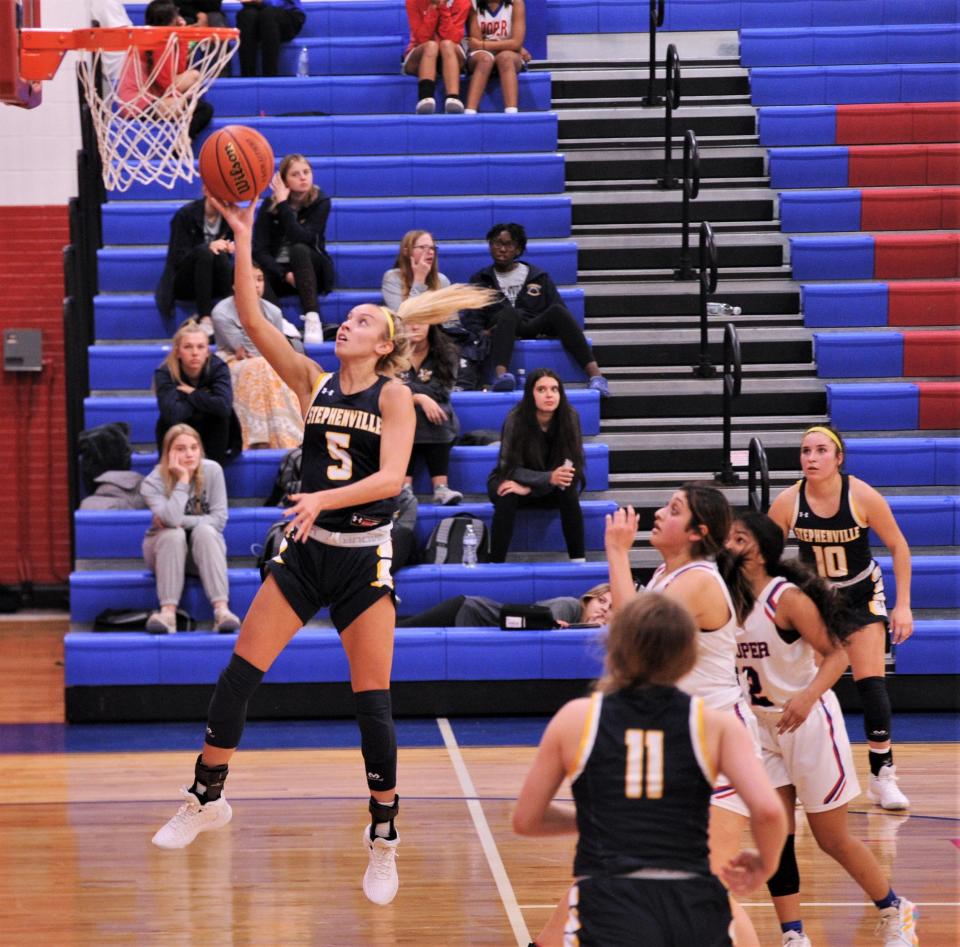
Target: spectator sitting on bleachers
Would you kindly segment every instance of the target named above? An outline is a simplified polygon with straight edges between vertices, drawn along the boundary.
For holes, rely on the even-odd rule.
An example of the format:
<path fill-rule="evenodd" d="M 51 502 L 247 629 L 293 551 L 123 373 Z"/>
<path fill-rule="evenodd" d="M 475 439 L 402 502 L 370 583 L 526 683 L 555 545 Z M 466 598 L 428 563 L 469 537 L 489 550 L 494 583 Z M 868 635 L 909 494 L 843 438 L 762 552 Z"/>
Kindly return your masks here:
<path fill-rule="evenodd" d="M 440 327 L 421 324 L 407 325 L 406 333 L 411 347 L 408 354 L 410 367 L 396 376 L 411 389 L 416 413 L 416 429 L 413 448 L 407 470 L 404 490 L 412 490 L 413 476 L 417 458 L 423 457 L 433 486 L 433 503 L 441 505 L 456 505 L 462 500 L 464 494 L 450 488 L 448 481 L 450 454 L 459 429 L 459 424 L 451 403 L 451 392 L 456 380 L 457 355 L 455 346 Z"/>
<path fill-rule="evenodd" d="M 330 198 L 314 183 L 312 167 L 304 156 L 296 153 L 284 156 L 271 182 L 272 194 L 258 209 L 253 236 L 253 254 L 255 262 L 262 268 L 267 282 L 265 294 L 270 301 L 276 301 L 276 297 L 295 294 L 299 296 L 304 326 L 304 342 L 311 344 L 322 342 L 324 333 L 319 314 L 318 296 L 328 294 L 334 286 L 334 270 L 332 261 L 325 249 L 325 229 L 331 206 Z"/>
<path fill-rule="evenodd" d="M 465 113 L 475 114 L 494 67 L 498 70 L 505 113 L 517 113 L 519 96 L 518 76 L 532 57 L 523 46 L 525 35 L 525 0 L 501 0 L 497 3 L 490 3 L 486 0 L 475 0 L 470 15 L 467 31 L 467 43 L 468 49 L 467 68 L 470 78 Z"/>
<path fill-rule="evenodd" d="M 206 457 L 220 464 L 233 460 L 241 451 L 242 437 L 240 425 L 232 406 L 233 398 L 230 370 L 223 360 L 211 356 L 207 334 L 195 321 L 189 320 L 181 326 L 173 337 L 171 350 L 164 362 L 154 373 L 154 385 L 160 414 L 156 426 L 156 438 L 159 450 L 170 427 L 177 424 L 188 424 L 200 434 Z"/>
<path fill-rule="evenodd" d="M 181 207 L 171 219 L 169 243 L 165 266 L 156 290 L 155 299 L 159 312 L 168 319 L 172 316 L 176 299 L 194 301 L 196 306 L 196 319 L 209 337 L 213 336 L 212 312 L 214 299 L 229 295 L 232 289 L 234 244 L 232 231 L 208 198 L 204 196 Z"/>
<path fill-rule="evenodd" d="M 491 562 L 504 562 L 511 542 L 517 507 L 559 508 L 563 533 L 570 560 L 585 562 L 585 535 L 579 493 L 585 484 L 585 460 L 578 413 L 567 400 L 562 382 L 551 369 L 540 368 L 531 373 L 527 380 L 521 401 L 509 412 L 503 425 L 498 463 L 488 478 L 488 495 L 494 506 L 491 534 Z"/>
<path fill-rule="evenodd" d="M 484 596 L 458 595 L 447 599 L 418 614 L 398 621 L 397 627 L 499 627 L 502 603 Z M 575 624 L 586 625 L 603 625 L 607 623 L 612 602 L 609 583 L 602 583 L 589 589 L 578 598 L 571 596 L 561 596 L 536 602 L 534 605 L 548 608 L 557 626 L 564 627 Z"/>
<path fill-rule="evenodd" d="M 231 295 L 214 307 L 213 318 L 218 354 L 229 366 L 233 392 L 233 407 L 240 421 L 243 434 L 243 450 L 261 448 L 288 449 L 301 445 L 304 426 L 300 404 L 296 396 L 258 351 L 241 324 L 234 299 Z M 267 320 L 283 332 L 285 322 L 279 308 L 263 298 L 264 278 L 262 270 L 255 266 L 254 276 L 262 313 Z M 288 331 L 295 329 L 287 323 Z"/>
<path fill-rule="evenodd" d="M 277 76 L 280 47 L 281 43 L 288 42 L 299 34 L 306 19 L 306 15 L 299 0 L 241 0 L 242 6 L 236 17 L 236 26 L 240 33 L 239 54 L 241 77 L 252 77 L 257 75 L 257 56 L 259 51 L 261 59 L 261 74 L 266 77 Z"/>
<path fill-rule="evenodd" d="M 418 75 L 418 93 L 417 114 L 433 114 L 436 109 L 435 93 L 437 74 L 437 59 L 440 58 L 446 94 L 444 109 L 446 113 L 461 114 L 465 110 L 460 93 L 460 78 L 466 55 L 462 46 L 467 18 L 471 10 L 470 0 L 405 0 L 410 28 L 410 40 L 403 57 L 402 71 L 405 75 Z"/>
<path fill-rule="evenodd" d="M 227 23 L 225 15 L 221 12 L 222 0 L 177 0 L 177 6 L 180 14 L 188 25 L 217 28 L 226 27 Z"/>
<path fill-rule="evenodd" d="M 227 499 L 224 475 L 220 464 L 205 458 L 198 433 L 187 424 L 176 424 L 168 430 L 161 445 L 160 462 L 141 483 L 141 494 L 154 517 L 143 541 L 143 554 L 148 568 L 156 574 L 159 609 L 148 617 L 146 629 L 156 633 L 173 633 L 177 630 L 176 615 L 187 573 L 199 575 L 204 591 L 214 609 L 214 631 L 235 632 L 240 626 L 240 619 L 229 610 L 226 547 L 223 532 L 228 518 Z"/>
<path fill-rule="evenodd" d="M 518 259 L 526 248 L 527 238 L 524 228 L 515 222 L 496 225 L 486 234 L 494 264 L 477 272 L 470 279 L 470 283 L 501 291 L 504 299 L 481 310 L 469 310 L 462 315 L 461 321 L 471 338 L 461 346 L 461 356 L 477 369 L 468 373 L 479 376 L 479 367 L 486 359 L 488 346 L 495 374 L 492 388 L 496 391 L 513 391 L 516 385 L 515 377 L 508 370 L 515 338 L 532 339 L 543 337 L 559 338 L 563 347 L 589 375 L 588 387 L 599 391 L 602 397 L 609 396 L 609 388 L 582 330 L 562 300 L 549 274 L 532 264 Z M 461 386 L 479 387 L 482 378 L 461 378 Z"/>

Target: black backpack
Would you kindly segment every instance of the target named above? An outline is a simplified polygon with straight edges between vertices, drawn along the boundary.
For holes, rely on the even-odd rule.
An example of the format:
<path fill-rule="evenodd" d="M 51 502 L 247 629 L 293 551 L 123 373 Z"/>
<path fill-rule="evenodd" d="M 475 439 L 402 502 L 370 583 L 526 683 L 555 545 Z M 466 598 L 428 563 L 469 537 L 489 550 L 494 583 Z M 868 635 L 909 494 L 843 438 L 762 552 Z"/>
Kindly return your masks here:
<path fill-rule="evenodd" d="M 442 518 L 431 532 L 428 538 L 422 561 L 428 564 L 442 564 L 463 563 L 463 538 L 468 524 L 472 524 L 477 540 L 477 562 L 488 562 L 490 558 L 490 535 L 483 521 L 470 514 L 463 513 Z"/>
<path fill-rule="evenodd" d="M 81 431 L 78 436 L 79 466 L 84 488 L 87 495 L 93 493 L 97 487 L 96 478 L 107 471 L 114 470 L 129 470 L 131 465 L 130 426 L 125 422 L 109 422 L 87 430 Z"/>
<path fill-rule="evenodd" d="M 102 611 L 94 618 L 93 631 L 118 632 L 144 631 L 152 609 L 144 610 L 109 608 Z M 177 608 L 177 631 L 195 631 L 196 624 L 191 615 L 182 608 Z"/>
<path fill-rule="evenodd" d="M 299 493 L 301 486 L 301 469 L 302 449 L 298 447 L 290 450 L 281 461 L 271 492 L 264 505 L 269 506 L 281 505 L 288 506 L 293 505 L 287 498 L 290 494 Z"/>
<path fill-rule="evenodd" d="M 262 580 L 266 578 L 266 564 L 279 553 L 286 531 L 290 526 L 290 520 L 284 519 L 272 524 L 268 530 L 257 558 L 257 567 Z M 254 546 L 254 551 L 258 547 Z"/>

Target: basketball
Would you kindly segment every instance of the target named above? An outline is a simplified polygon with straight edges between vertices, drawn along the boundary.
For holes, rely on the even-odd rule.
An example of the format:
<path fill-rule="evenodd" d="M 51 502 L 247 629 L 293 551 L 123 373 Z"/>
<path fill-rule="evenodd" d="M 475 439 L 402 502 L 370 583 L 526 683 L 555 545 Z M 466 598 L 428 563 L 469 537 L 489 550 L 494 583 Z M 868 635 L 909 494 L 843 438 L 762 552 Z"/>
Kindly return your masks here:
<path fill-rule="evenodd" d="M 274 154 L 268 141 L 255 129 L 241 125 L 230 125 L 214 132 L 203 145 L 199 157 L 199 172 L 205 186 L 211 195 L 226 203 L 251 200 L 257 197 L 268 185 L 274 173 Z"/>

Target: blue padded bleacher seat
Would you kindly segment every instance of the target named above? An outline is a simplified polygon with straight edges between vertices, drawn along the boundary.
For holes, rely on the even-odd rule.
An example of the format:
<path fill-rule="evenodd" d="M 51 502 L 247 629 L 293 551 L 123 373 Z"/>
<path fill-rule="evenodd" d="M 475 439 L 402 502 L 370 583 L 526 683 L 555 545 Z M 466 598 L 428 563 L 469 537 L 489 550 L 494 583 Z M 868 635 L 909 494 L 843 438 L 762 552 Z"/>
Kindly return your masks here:
<path fill-rule="evenodd" d="M 805 284 L 801 286 L 801 299 L 805 325 L 810 328 L 829 327 L 885 326 L 888 322 L 888 285 L 884 283 L 865 283 Z"/>
<path fill-rule="evenodd" d="M 886 24 L 908 24 L 919 23 L 946 24 L 960 22 L 960 2 L 956 0 L 916 0 L 907 4 L 901 0 L 883 0 L 883 15 L 882 22 Z"/>
<path fill-rule="evenodd" d="M 861 193 L 859 189 L 845 189 L 836 191 L 784 192 L 779 195 L 779 205 L 782 231 L 786 233 L 811 233 L 861 231 Z"/>
<path fill-rule="evenodd" d="M 960 621 L 948 619 L 942 620 L 923 620 L 915 622 L 912 636 L 906 644 L 895 648 L 896 674 L 960 674 Z"/>
<path fill-rule="evenodd" d="M 845 468 L 848 472 L 875 486 L 901 486 L 932 485 L 945 482 L 937 479 L 936 473 L 937 439 L 931 438 L 850 438 L 846 440 Z"/>
<path fill-rule="evenodd" d="M 245 451 L 233 462 L 224 468 L 227 493 L 229 498 L 258 498 L 265 499 L 271 493 L 280 463 L 288 452 L 281 449 L 260 449 Z M 150 452 L 134 452 L 131 457 L 131 469 L 145 476 L 151 471 L 158 461 L 158 455 L 156 451 Z"/>
<path fill-rule="evenodd" d="M 775 188 L 798 188 L 821 187 L 845 188 L 849 180 L 849 149 L 844 146 L 815 148 L 781 148 L 771 149 L 768 156 L 771 186 Z"/>
<path fill-rule="evenodd" d="M 884 332 L 856 333 L 832 332 L 828 333 L 814 333 L 814 353 L 818 377 L 854 378 L 899 377 L 903 375 L 903 334 L 899 332 Z"/>
<path fill-rule="evenodd" d="M 834 0 L 811 0 L 811 23 L 816 26 L 833 26 L 866 23 L 883 23 L 883 0 L 846 0 L 842 3 L 838 3 Z"/>
<path fill-rule="evenodd" d="M 854 431 L 869 430 L 913 430 L 918 427 L 919 409 L 919 389 L 917 385 L 905 383 L 826 384 L 828 411 L 835 426 L 842 430 Z"/>
<path fill-rule="evenodd" d="M 903 24 L 893 28 L 888 27 L 887 35 L 887 54 L 889 62 L 913 63 L 956 62 L 960 61 L 960 24 L 947 22 L 938 24 Z"/>
<path fill-rule="evenodd" d="M 937 438 L 936 443 L 935 468 L 935 478 L 934 482 L 938 485 L 960 485 L 960 439 L 954 438 Z"/>
<path fill-rule="evenodd" d="M 814 145 L 833 145 L 836 141 L 836 106 L 817 105 L 815 106 L 768 106 L 757 109 L 759 145 L 766 147 Z M 848 179 L 844 175 L 843 184 Z"/>
<path fill-rule="evenodd" d="M 175 316 L 169 323 L 162 318 L 155 308 L 152 295 L 123 293 L 108 293 L 94 296 L 95 337 L 99 340 L 161 339 L 170 337 L 178 324 L 192 314 L 192 304 L 178 305 Z M 362 290 L 336 290 L 321 301 L 321 312 L 325 322 L 341 322 L 352 308 L 360 303 L 380 300 L 379 288 Z M 559 286 L 560 296 L 581 327 L 584 323 L 585 315 L 584 291 L 578 287 Z M 300 308 L 297 296 L 281 297 L 280 306 L 285 316 L 296 324 L 299 320 Z"/>
<path fill-rule="evenodd" d="M 906 64 L 901 67 L 900 86 L 900 98 L 892 101 L 902 101 L 906 102 L 919 101 L 929 102 L 942 101 L 952 102 L 960 100 L 960 63 L 932 63 L 928 64 Z"/>
<path fill-rule="evenodd" d="M 750 70 L 751 99 L 755 105 L 802 105 L 889 102 L 903 101 L 901 90 L 901 71 L 904 67 L 897 65 L 864 65 L 858 66 L 761 67 Z M 937 71 L 945 72 L 949 67 L 928 67 L 932 72 L 932 76 L 944 81 Z"/>
<path fill-rule="evenodd" d="M 100 292 L 104 293 L 115 292 L 153 292 L 162 270 L 166 252 L 166 247 L 107 247 L 97 251 Z M 381 285 L 383 273 L 394 265 L 401 232 L 397 233 L 395 243 L 330 244 L 328 250 L 335 263 L 337 288 L 362 289 Z M 577 247 L 573 241 L 531 241 L 525 256 L 549 272 L 557 284 L 574 284 L 577 279 Z M 486 242 L 449 243 L 442 248 L 442 268 L 451 281 L 467 281 L 474 272 L 490 264 L 489 249 Z"/>
<path fill-rule="evenodd" d="M 960 556 L 950 555 L 937 556 L 915 555 L 912 559 L 911 604 L 915 609 L 954 608 L 960 607 Z M 875 558 L 883 572 L 884 584 L 888 607 L 895 605 L 896 591 L 891 557 L 879 556 Z"/>
<path fill-rule="evenodd" d="M 912 546 L 953 546 L 958 542 L 955 525 L 955 514 L 958 500 L 951 496 L 904 496 L 894 495 L 886 498 L 907 541 Z M 870 541 L 875 548 L 882 548 L 882 542 L 873 530 L 870 530 Z"/>
<path fill-rule="evenodd" d="M 91 396 L 84 399 L 84 426 L 88 428 L 109 421 L 122 419 L 130 423 L 132 443 L 152 442 L 158 413 L 155 397 Z M 486 428 L 500 429 L 508 410 L 521 398 L 521 391 L 509 392 L 453 392 L 452 403 L 464 431 Z M 599 393 L 593 390 L 575 389 L 567 391 L 569 401 L 578 411 L 584 436 L 599 434 Z"/>
<path fill-rule="evenodd" d="M 789 238 L 791 265 L 794 279 L 800 280 L 841 279 L 870 279 L 874 274 L 874 237 L 858 234 L 837 237 L 803 236 Z"/>
<path fill-rule="evenodd" d="M 406 33 L 391 35 L 367 36 L 306 36 L 302 33 L 295 40 L 281 45 L 279 61 L 279 76 L 296 76 L 301 49 L 306 48 L 308 52 L 309 76 L 331 75 L 394 75 L 398 72 L 397 65 L 406 43 Z M 232 59 L 232 75 L 240 75 L 238 59 Z"/>

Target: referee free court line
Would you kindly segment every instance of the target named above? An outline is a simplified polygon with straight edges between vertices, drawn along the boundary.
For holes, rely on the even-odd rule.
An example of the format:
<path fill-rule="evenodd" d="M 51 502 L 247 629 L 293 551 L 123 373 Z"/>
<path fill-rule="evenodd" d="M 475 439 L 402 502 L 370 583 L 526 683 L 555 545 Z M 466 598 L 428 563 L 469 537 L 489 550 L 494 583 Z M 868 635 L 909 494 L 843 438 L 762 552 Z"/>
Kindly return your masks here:
<path fill-rule="evenodd" d="M 477 793 L 448 719 L 441 717 L 436 720 L 460 786 L 482 847 L 519 947 L 525 947 L 531 939 L 515 895 L 481 805 L 477 798 Z"/>

